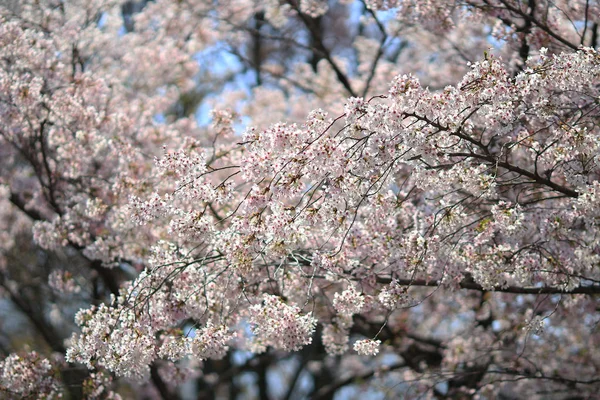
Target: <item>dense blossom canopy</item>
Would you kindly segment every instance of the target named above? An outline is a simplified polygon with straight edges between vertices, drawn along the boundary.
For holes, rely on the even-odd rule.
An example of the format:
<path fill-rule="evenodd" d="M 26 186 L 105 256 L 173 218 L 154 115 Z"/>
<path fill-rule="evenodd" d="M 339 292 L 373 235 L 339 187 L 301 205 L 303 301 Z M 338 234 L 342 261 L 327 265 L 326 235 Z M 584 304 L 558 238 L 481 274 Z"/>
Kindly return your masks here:
<path fill-rule="evenodd" d="M 197 398 L 342 398 L 363 392 L 370 396 L 453 398 L 589 398 L 600 390 L 600 303 L 600 59 L 599 46 L 600 2 L 593 0 L 262 1 L 240 0 L 206 1 L 30 0 L 0 5 L 0 294 L 12 308 L 6 315 L 22 314 L 39 337 L 18 345 L 9 323 L 0 340 L 0 393 L 17 398 L 133 398 L 132 388 L 141 388 L 149 398 Z"/>

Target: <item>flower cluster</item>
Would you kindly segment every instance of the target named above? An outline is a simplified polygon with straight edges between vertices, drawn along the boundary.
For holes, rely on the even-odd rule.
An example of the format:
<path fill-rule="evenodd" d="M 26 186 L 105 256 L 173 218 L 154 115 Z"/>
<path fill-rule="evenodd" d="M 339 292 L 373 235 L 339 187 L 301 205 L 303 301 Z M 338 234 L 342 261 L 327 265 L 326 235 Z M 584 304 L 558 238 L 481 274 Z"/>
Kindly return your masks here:
<path fill-rule="evenodd" d="M 357 340 L 354 344 L 353 348 L 358 354 L 368 356 L 376 356 L 379 352 L 379 347 L 382 341 L 378 340 L 367 339 L 365 340 Z"/>
<path fill-rule="evenodd" d="M 340 293 L 335 293 L 333 303 L 334 307 L 338 313 L 351 316 L 351 315 L 360 313 L 365 303 L 364 296 L 360 293 L 359 293 L 354 285 L 350 285 L 347 289 Z"/>
<path fill-rule="evenodd" d="M 0 362 L 0 391 L 7 393 L 12 397 L 29 398 L 27 397 L 46 398 L 50 398 L 61 397 L 61 389 L 59 383 L 55 378 L 55 372 L 49 360 L 45 359 L 35 352 L 31 352 L 22 356 L 16 354 L 12 354 Z"/>
<path fill-rule="evenodd" d="M 226 326 L 216 326 L 209 322 L 205 327 L 200 330 L 196 331 L 196 334 L 190 342 L 190 353 L 195 357 L 202 360 L 205 359 L 220 359 L 224 357 L 229 349 L 228 343 L 233 337 Z"/>
<path fill-rule="evenodd" d="M 57 292 L 61 294 L 79 293 L 81 291 L 81 287 L 77 284 L 73 276 L 70 272 L 66 271 L 55 270 L 49 275 L 48 280 L 48 285 Z"/>
<path fill-rule="evenodd" d="M 96 363 L 120 375 L 138 380 L 144 380 L 149 376 L 150 370 L 149 365 L 156 357 L 155 343 L 150 326 L 144 325 L 135 320 L 135 315 L 124 313 L 120 310 L 102 305 L 96 310 L 82 310 L 77 314 L 76 321 L 82 328 L 83 336 L 74 335 L 71 347 L 67 350 L 66 359 L 71 362 L 78 362 L 85 363 L 90 369 Z"/>
<path fill-rule="evenodd" d="M 316 321 L 311 314 L 301 315 L 300 310 L 297 306 L 285 304 L 278 296 L 264 294 L 263 299 L 263 304 L 252 305 L 249 310 L 249 321 L 253 326 L 252 331 L 255 336 L 254 341 L 257 348 L 266 349 L 266 345 L 274 348 L 289 351 L 295 351 L 308 344 L 312 343 L 312 338 L 316 325 Z"/>
<path fill-rule="evenodd" d="M 348 349 L 349 335 L 349 330 L 352 324 L 352 319 L 350 315 L 340 314 L 332 322 L 332 324 L 328 324 L 324 326 L 322 336 L 322 341 L 328 355 L 340 355 L 345 353 Z"/>
<path fill-rule="evenodd" d="M 163 338 L 163 342 L 158 352 L 159 356 L 166 358 L 172 361 L 177 361 L 189 356 L 197 360 L 216 359 L 220 359 L 224 357 L 229 349 L 229 343 L 233 337 L 232 334 L 226 326 L 217 326 L 210 322 L 204 327 L 191 332 L 189 336 L 184 337 L 178 336 L 167 336 Z"/>
<path fill-rule="evenodd" d="M 406 286 L 401 286 L 395 278 L 388 286 L 383 288 L 377 297 L 377 300 L 385 307 L 390 310 L 410 306 L 413 301 L 412 297 L 407 293 L 408 289 Z"/>

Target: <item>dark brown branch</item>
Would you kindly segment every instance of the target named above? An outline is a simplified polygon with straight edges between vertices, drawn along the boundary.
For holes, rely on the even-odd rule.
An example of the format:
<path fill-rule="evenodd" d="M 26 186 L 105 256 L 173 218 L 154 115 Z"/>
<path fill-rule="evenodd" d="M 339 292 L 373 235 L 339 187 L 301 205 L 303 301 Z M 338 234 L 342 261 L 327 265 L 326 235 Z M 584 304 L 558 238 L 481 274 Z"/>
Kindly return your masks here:
<path fill-rule="evenodd" d="M 283 399 L 286 400 L 290 400 L 294 394 L 294 390 L 305 366 L 307 360 L 303 359 L 302 359 L 299 366 L 297 368 L 291 380 L 290 381 L 287 392 Z"/>
<path fill-rule="evenodd" d="M 314 400 L 331 398 L 334 393 L 339 389 L 354 382 L 359 381 L 365 380 L 373 377 L 378 371 L 378 369 L 374 369 L 369 371 L 362 374 L 356 375 L 351 376 L 345 379 L 340 380 L 329 385 L 323 387 L 316 392 L 312 398 Z M 389 366 L 382 367 L 380 370 L 383 372 L 387 372 L 399 369 L 406 367 L 406 365 L 403 361 Z"/>
<path fill-rule="evenodd" d="M 363 4 L 365 8 L 370 14 L 375 21 L 381 33 L 382 37 L 381 37 L 377 52 L 372 62 L 370 69 L 369 75 L 366 81 L 365 86 L 363 90 L 362 96 L 365 97 L 368 93 L 373 77 L 374 78 L 378 64 L 380 60 L 384 53 L 384 47 L 388 37 L 385 28 L 378 18 L 377 15 L 371 8 L 367 7 L 366 3 L 363 0 Z"/>
<path fill-rule="evenodd" d="M 40 313 L 33 309 L 32 305 L 19 296 L 15 291 L 11 290 L 9 286 L 5 284 L 2 276 L 0 276 L 0 284 L 9 295 L 11 301 L 29 320 L 52 350 L 59 353 L 65 353 L 66 349 L 62 344 L 62 339 L 56 332 L 53 327 L 48 324 Z"/>
<path fill-rule="evenodd" d="M 161 377 L 158 371 L 158 368 L 156 364 L 152 364 L 150 369 L 151 373 L 151 378 L 152 382 L 160 394 L 161 398 L 165 400 L 178 400 L 179 396 L 171 390 L 169 388 Z"/>
<path fill-rule="evenodd" d="M 348 78 L 333 59 L 330 53 L 325 46 L 321 34 L 314 26 L 308 16 L 302 13 L 296 1 L 289 0 L 288 3 L 297 13 L 299 17 L 310 33 L 314 40 L 317 51 L 322 54 L 323 58 L 327 61 L 334 71 L 338 80 L 341 83 L 351 96 L 356 97 L 357 95 L 355 91 L 354 91 Z"/>
<path fill-rule="evenodd" d="M 463 153 L 450 153 L 449 156 L 478 158 L 485 160 L 493 164 L 531 179 L 536 183 L 542 185 L 549 187 L 558 192 L 562 193 L 567 196 L 573 198 L 577 198 L 580 194 L 574 190 L 565 187 L 537 174 L 506 162 L 497 160 L 493 155 L 489 154 Z"/>
<path fill-rule="evenodd" d="M 253 42 L 252 45 L 252 63 L 256 71 L 256 85 L 259 86 L 262 84 L 261 73 L 261 68 L 263 59 L 262 50 L 262 42 L 260 32 L 261 28 L 264 23 L 264 12 L 259 10 L 254 16 L 255 28 L 251 34 Z"/>
<path fill-rule="evenodd" d="M 107 268 L 103 266 L 101 261 L 97 260 L 89 260 L 90 264 L 90 267 L 98 273 L 102 278 L 107 287 L 113 295 L 119 295 L 119 287 L 120 285 L 119 280 L 112 269 Z M 35 221 L 41 221 L 46 220 L 38 211 L 26 208 L 25 202 L 15 193 L 11 192 L 9 199 L 11 203 L 28 216 Z M 70 242 L 70 245 L 78 251 L 82 251 L 83 247 L 74 243 Z"/>
<path fill-rule="evenodd" d="M 268 365 L 266 364 L 259 363 L 256 367 L 255 371 L 258 376 L 258 384 L 259 400 L 269 400 L 268 391 L 267 375 L 267 371 Z"/>
<path fill-rule="evenodd" d="M 0 274 L 0 285 L 9 295 L 10 300 L 21 313 L 26 316 L 42 338 L 53 352 L 64 354 L 67 351 L 63 344 L 63 339 L 53 326 L 46 321 L 41 311 L 36 309 L 31 300 L 24 299 L 19 292 L 12 290 L 9 286 L 4 283 L 4 276 Z M 69 394 L 69 398 L 75 399 L 82 398 L 83 394 L 82 389 L 82 384 L 89 375 L 89 371 L 72 363 L 68 363 L 60 368 L 62 377 Z"/>
<path fill-rule="evenodd" d="M 578 50 L 578 46 L 573 44 L 566 39 L 551 30 L 548 26 L 544 24 L 536 18 L 526 13 L 519 8 L 515 7 L 505 0 L 500 0 L 506 9 L 518 15 L 523 18 L 526 22 L 529 21 L 541 30 L 561 43 L 573 50 Z"/>
<path fill-rule="evenodd" d="M 470 280 L 463 280 L 458 284 L 461 289 L 481 291 L 489 291 L 519 294 L 532 294 L 536 295 L 541 294 L 586 294 L 590 295 L 595 294 L 600 294 L 600 286 L 593 285 L 591 286 L 579 286 L 571 290 L 567 290 L 556 287 L 543 287 L 495 286 L 491 288 L 485 289 L 480 285 Z M 438 287 L 442 284 L 438 281 L 428 281 L 421 279 L 417 279 L 413 280 L 409 279 L 396 279 L 401 286 L 406 286 Z M 387 277 L 378 277 L 377 282 L 385 284 L 390 284 L 393 278 Z"/>
<path fill-rule="evenodd" d="M 35 210 L 26 208 L 26 202 L 13 192 L 11 192 L 9 198 L 10 202 L 14 205 L 21 211 L 32 219 L 32 220 L 37 221 L 44 220 L 43 216 L 39 212 Z"/>
<path fill-rule="evenodd" d="M 581 37 L 581 39 L 580 43 L 583 47 L 585 41 L 585 37 L 587 32 L 589 20 L 589 0 L 586 0 L 586 2 L 584 14 L 585 19 L 584 24 L 584 28 Z"/>
<path fill-rule="evenodd" d="M 522 65 L 519 66 L 519 70 L 523 70 L 529 56 L 530 48 L 528 41 L 528 36 L 531 32 L 532 25 L 532 21 L 529 19 L 525 21 L 525 24 L 521 30 L 522 32 L 521 45 L 519 49 L 519 55 L 522 61 Z M 529 6 L 530 10 L 529 17 L 534 18 L 535 9 L 536 5 L 534 0 L 529 0 Z"/>
<path fill-rule="evenodd" d="M 404 116 L 412 117 L 424 122 L 442 131 L 449 132 L 450 135 L 455 136 L 472 144 L 482 150 L 485 154 L 469 153 L 451 153 L 446 155 L 452 156 L 476 158 L 486 160 L 492 164 L 527 177 L 539 184 L 549 187 L 556 191 L 576 199 L 580 194 L 574 190 L 567 188 L 556 183 L 545 177 L 543 177 L 536 173 L 532 172 L 511 164 L 505 161 L 501 161 L 488 151 L 488 147 L 479 141 L 461 132 L 460 128 L 453 132 L 450 128 L 439 123 L 431 120 L 425 116 L 417 115 L 419 114 L 405 112 Z M 464 119 L 466 120 L 478 109 L 475 109 Z"/>
<path fill-rule="evenodd" d="M 49 161 L 49 156 L 45 138 L 44 133 L 45 128 L 47 121 L 45 118 L 41 123 L 39 131 L 39 135 L 40 147 L 42 159 L 42 164 L 47 176 L 48 183 L 47 188 L 48 198 L 48 202 L 57 213 L 62 214 L 56 198 L 55 192 L 55 188 L 56 182 L 54 178 L 54 174 L 50 166 Z"/>

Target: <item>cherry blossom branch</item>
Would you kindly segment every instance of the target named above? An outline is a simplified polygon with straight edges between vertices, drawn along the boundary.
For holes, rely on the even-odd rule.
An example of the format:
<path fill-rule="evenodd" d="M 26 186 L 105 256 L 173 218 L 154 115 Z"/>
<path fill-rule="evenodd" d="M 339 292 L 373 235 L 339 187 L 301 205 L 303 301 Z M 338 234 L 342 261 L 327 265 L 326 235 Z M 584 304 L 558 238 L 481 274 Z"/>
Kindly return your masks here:
<path fill-rule="evenodd" d="M 542 287 L 496 286 L 489 290 L 484 289 L 482 286 L 470 280 L 463 280 L 457 284 L 462 289 L 486 292 L 490 291 L 497 292 L 519 294 L 531 294 L 535 295 L 548 294 L 564 294 L 568 295 L 583 294 L 589 295 L 600 294 L 600 286 L 593 285 L 589 286 L 579 286 L 569 290 L 555 287 Z M 398 281 L 400 285 L 405 286 L 439 287 L 443 284 L 438 281 L 429 281 L 422 279 L 399 279 L 393 278 Z M 377 282 L 387 284 L 392 283 L 392 278 L 384 277 L 377 277 Z"/>
<path fill-rule="evenodd" d="M 415 118 L 424 122 L 441 130 L 450 132 L 450 134 L 466 141 L 482 149 L 487 154 L 467 153 L 463 153 L 459 152 L 446 154 L 450 156 L 478 158 L 485 160 L 493 164 L 532 179 L 537 183 L 547 186 L 570 197 L 577 198 L 579 193 L 574 190 L 564 187 L 548 179 L 520 167 L 498 159 L 490 153 L 486 145 L 460 132 L 460 128 L 454 132 L 448 127 L 431 120 L 425 116 L 419 115 L 413 112 L 405 112 L 404 115 Z M 465 119 L 466 120 L 478 110 L 474 109 Z"/>
<path fill-rule="evenodd" d="M 459 152 L 455 153 L 448 153 L 447 156 L 466 157 L 481 159 L 488 161 L 490 164 L 495 165 L 529 178 L 541 185 L 547 186 L 558 192 L 562 193 L 567 196 L 572 198 L 576 198 L 580 195 L 577 191 L 567 188 L 556 183 L 547 178 L 541 176 L 534 172 L 529 171 L 520 167 L 507 162 L 498 160 L 497 158 L 491 155 L 486 155 L 474 153 L 464 153 Z"/>
<path fill-rule="evenodd" d="M 540 29 L 561 43 L 573 50 L 578 50 L 578 46 L 573 44 L 569 41 L 555 32 L 546 25 L 542 23 L 536 18 L 532 15 L 526 13 L 519 8 L 513 6 L 505 0 L 500 0 L 500 1 L 506 9 L 520 16 L 525 20 L 530 22 L 536 25 Z M 486 4 L 493 7 L 489 0 L 483 0 Z M 479 6 L 471 1 L 469 3 L 477 7 Z"/>

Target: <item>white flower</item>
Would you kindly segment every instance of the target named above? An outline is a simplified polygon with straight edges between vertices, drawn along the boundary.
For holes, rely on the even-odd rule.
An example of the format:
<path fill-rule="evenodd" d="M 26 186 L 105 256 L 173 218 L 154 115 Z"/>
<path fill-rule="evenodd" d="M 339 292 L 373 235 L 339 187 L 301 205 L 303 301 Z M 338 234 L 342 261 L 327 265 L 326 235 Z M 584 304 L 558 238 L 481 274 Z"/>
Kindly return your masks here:
<path fill-rule="evenodd" d="M 341 314 L 350 315 L 360 313 L 364 305 L 364 296 L 358 292 L 354 286 L 350 286 L 349 288 L 341 293 L 335 293 L 333 303 L 333 305 L 337 312 Z"/>
<path fill-rule="evenodd" d="M 359 340 L 354 343 L 354 349 L 358 354 L 363 355 L 368 355 L 373 356 L 379 354 L 379 347 L 382 341 L 378 340 L 367 339 L 365 340 Z"/>

